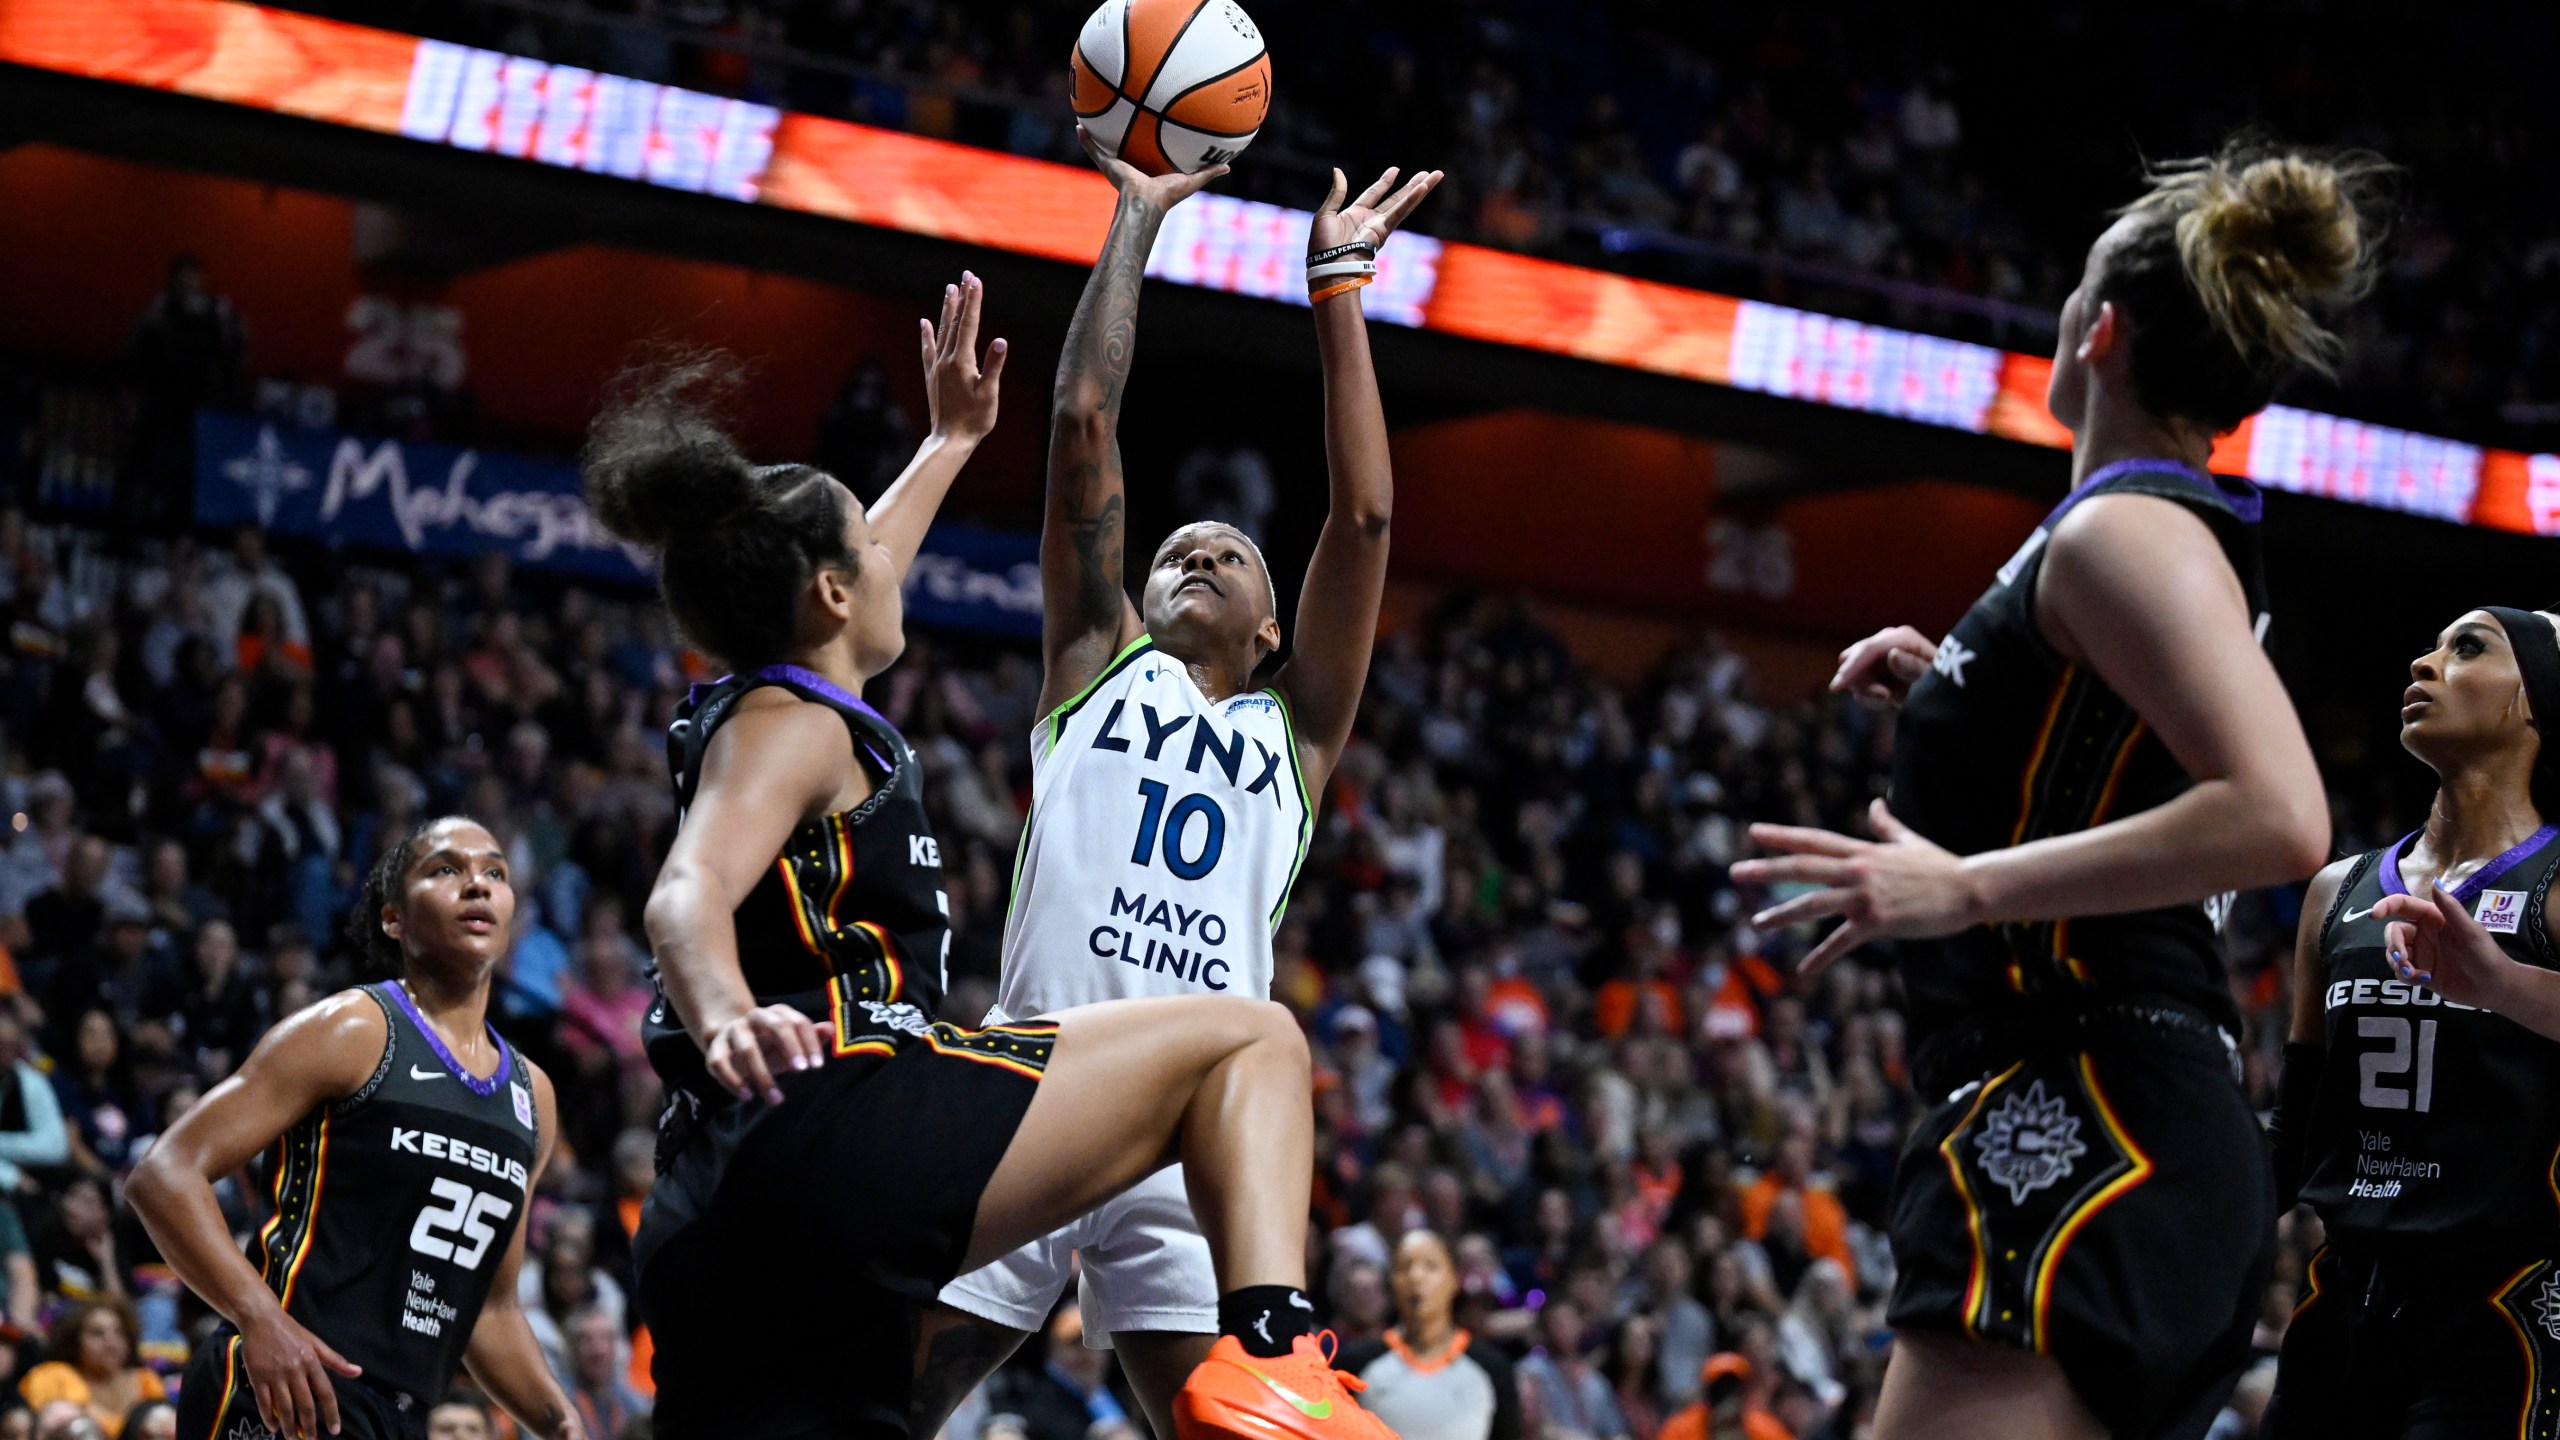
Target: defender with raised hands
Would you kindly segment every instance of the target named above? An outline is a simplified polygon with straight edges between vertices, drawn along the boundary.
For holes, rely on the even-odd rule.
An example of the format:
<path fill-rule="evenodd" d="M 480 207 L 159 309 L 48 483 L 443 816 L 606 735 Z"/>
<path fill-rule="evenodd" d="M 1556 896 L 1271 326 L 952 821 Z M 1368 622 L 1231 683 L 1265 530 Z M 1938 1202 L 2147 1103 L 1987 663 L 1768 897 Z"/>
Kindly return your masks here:
<path fill-rule="evenodd" d="M 1043 716 L 1030 738 L 1035 786 L 1005 936 L 996 1024 L 1106 1000 L 1146 996 L 1269 997 L 1272 938 L 1314 825 L 1313 804 L 1349 736 L 1368 668 L 1385 577 L 1392 492 L 1387 434 L 1357 293 L 1375 274 L 1378 251 L 1441 177 L 1389 171 L 1355 197 L 1339 170 L 1310 225 L 1307 274 L 1324 384 L 1330 509 L 1302 586 L 1293 656 L 1275 672 L 1263 673 L 1282 642 L 1275 582 L 1252 536 L 1206 521 L 1177 528 L 1151 555 L 1135 603 L 1123 585 L 1126 501 L 1118 434 L 1146 258 L 1168 211 L 1225 170 L 1150 178 L 1086 145 L 1120 192 L 1111 229 L 1073 320 L 1055 386 L 1042 566 L 1045 591 Z M 1081 1260 L 1086 1336 L 1116 1347 L 1158 1435 L 1173 1433 L 1177 1390 L 1197 1374 L 1181 1405 L 1215 1407 L 1221 1377 L 1257 1384 L 1238 1364 L 1320 1350 L 1304 1297 L 1224 1294 L 1176 1166 L 1155 1174 L 1083 1219 L 949 1284 L 926 1338 L 913 1430 L 925 1435 L 1049 1314 Z"/>

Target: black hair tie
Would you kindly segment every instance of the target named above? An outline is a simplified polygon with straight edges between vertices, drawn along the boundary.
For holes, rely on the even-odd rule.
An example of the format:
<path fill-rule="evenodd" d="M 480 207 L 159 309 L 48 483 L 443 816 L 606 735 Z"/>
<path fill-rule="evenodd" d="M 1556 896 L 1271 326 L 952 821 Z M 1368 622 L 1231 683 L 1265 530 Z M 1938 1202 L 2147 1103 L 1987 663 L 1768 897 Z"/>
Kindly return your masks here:
<path fill-rule="evenodd" d="M 2546 821 L 2560 822 L 2560 633 L 2543 614 L 2511 607 L 2488 606 L 2481 609 L 2497 619 L 2506 632 L 2542 742 L 2532 776 L 2532 799 Z"/>

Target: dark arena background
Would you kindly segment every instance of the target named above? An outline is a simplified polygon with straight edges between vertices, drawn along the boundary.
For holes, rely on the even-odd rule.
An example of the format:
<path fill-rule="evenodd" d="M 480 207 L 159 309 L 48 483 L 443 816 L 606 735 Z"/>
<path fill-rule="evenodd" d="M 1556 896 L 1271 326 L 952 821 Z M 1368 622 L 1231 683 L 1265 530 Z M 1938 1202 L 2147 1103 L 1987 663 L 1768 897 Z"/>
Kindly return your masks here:
<path fill-rule="evenodd" d="M 2469 607 L 2560 602 L 2560 120 L 2545 98 L 2560 12 L 2536 5 L 1992 6 L 1257 0 L 1275 71 L 1271 119 L 1229 179 L 1175 211 L 1154 251 L 1124 430 L 1135 549 L 1205 513 L 1262 539 L 1288 616 L 1325 507 L 1322 401 L 1297 266 L 1328 168 L 1443 167 L 1449 180 L 1386 251 L 1366 302 L 1396 463 L 1393 572 L 1365 704 L 1277 939 L 1276 987 L 1313 1047 L 1318 1144 L 1310 1291 L 1346 1344 L 1395 1324 L 1389 1254 L 1418 1225 L 1453 1239 L 1465 1326 L 1509 1357 L 1529 1440 L 1707 1440 L 1696 1404 L 1711 1356 L 1744 1356 L 1753 1437 L 1867 1435 L 1888 1348 L 1886 1194 L 1917 1095 L 1896 982 L 1880 948 L 1807 981 L 1790 970 L 1820 929 L 1754 930 L 1763 894 L 1728 880 L 1755 820 L 1863 831 L 1890 764 L 1891 720 L 1824 693 L 1842 646 L 1892 623 L 1942 634 L 2069 486 L 2069 437 L 2044 406 L 2059 304 L 2149 159 L 2205 152 L 2234 130 L 2377 149 L 2405 169 L 2379 288 L 2344 319 L 2345 360 L 2217 442 L 2214 467 L 2265 489 L 2270 650 L 2315 745 L 2341 855 L 2390 843 L 2423 819 L 2433 778 L 2396 743 L 2407 664 Z M 739 434 L 755 460 L 808 459 L 875 497 L 924 435 L 914 326 L 965 267 L 986 281 L 986 331 L 1012 342 L 1000 424 L 961 478 L 909 582 L 910 647 L 867 697 L 917 745 L 951 888 L 950 1019 L 985 1012 L 1030 785 L 1047 385 L 1112 196 L 1075 148 L 1064 63 L 1085 7 L 1028 0 L 0 0 L 0 1060 L 3 1436 L 113 1434 L 122 1411 L 38 1371 L 100 1303 L 123 1320 L 131 1400 L 173 1385 L 212 1323 L 121 1202 L 130 1168 L 276 1022 L 366 974 L 339 927 L 371 862 L 419 817 L 468 810 L 505 843 L 523 900 L 494 1018 L 558 1084 L 561 1148 L 530 1209 L 524 1309 L 593 1436 L 649 1434 L 649 1355 L 629 1259 L 661 1097 L 638 1038 L 650 991 L 640 909 L 675 826 L 661 731 L 705 661 L 673 637 L 642 554 L 607 536 L 580 500 L 575 456 L 608 379 L 643 345 L 716 344 L 751 364 Z M 1073 1304 L 951 1420 L 951 1440 L 1136 1440 L 1146 1425 L 1108 1353 L 1078 1346 Z M 2242 895 L 2224 934 L 2251 1098 L 2273 1104 L 2299 887 Z M 2254 1346 L 2273 1357 L 2318 1236 L 2307 1211 L 2289 1219 Z M 263 1160 L 217 1189 L 244 1239 L 273 1208 Z M 2212 1433 L 2254 1436 L 2274 1367 L 2263 1357 Z M 439 1409 L 438 1440 L 514 1432 L 503 1414 Z"/>

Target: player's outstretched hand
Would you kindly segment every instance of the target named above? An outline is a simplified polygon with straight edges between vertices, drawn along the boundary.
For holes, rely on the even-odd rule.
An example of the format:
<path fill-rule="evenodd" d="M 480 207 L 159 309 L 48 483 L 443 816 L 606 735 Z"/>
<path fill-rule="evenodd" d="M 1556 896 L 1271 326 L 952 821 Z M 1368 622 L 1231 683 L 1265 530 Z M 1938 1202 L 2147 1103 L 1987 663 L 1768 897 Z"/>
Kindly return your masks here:
<path fill-rule="evenodd" d="M 974 445 L 995 427 L 998 413 L 999 381 L 1009 346 L 1001 337 L 988 345 L 982 365 L 976 346 L 983 298 L 983 281 L 965 269 L 960 283 L 945 288 L 939 321 L 919 319 L 931 431 L 936 435 Z"/>
<path fill-rule="evenodd" d="M 1810 883 L 1822 888 L 1757 913 L 1751 922 L 1759 928 L 1775 928 L 1836 915 L 1844 920 L 1798 966 L 1799 973 L 1815 974 L 1845 953 L 1872 939 L 1949 935 L 1978 922 L 1980 904 L 1959 857 L 1910 830 L 1878 800 L 1870 806 L 1869 819 L 1879 839 L 1871 843 L 1819 829 L 1760 823 L 1749 827 L 1753 842 L 1780 855 L 1743 861 L 1732 867 L 1732 878 L 1746 884 Z"/>
<path fill-rule="evenodd" d="M 1930 670 L 1938 646 L 1911 626 L 1897 626 L 1880 631 L 1853 644 L 1841 654 L 1840 665 L 1828 688 L 1835 693 L 1845 693 L 1874 706 L 1896 706 L 1904 701 L 1912 684 Z"/>
<path fill-rule="evenodd" d="M 751 1010 L 714 1028 L 705 1047 L 706 1065 L 716 1081 L 743 1100 L 762 1099 L 778 1105 L 784 1098 L 776 1079 L 781 1072 L 816 1069 L 826 1058 L 830 1027 L 819 1024 L 788 1005 L 764 1005 Z"/>
<path fill-rule="evenodd" d="M 324 1433 L 334 1435 L 340 1433 L 340 1413 L 330 1373 L 356 1379 L 362 1372 L 285 1313 L 281 1307 L 271 1307 L 264 1315 L 251 1318 L 242 1330 L 242 1357 L 262 1421 L 270 1432 L 299 1440 Z"/>
<path fill-rule="evenodd" d="M 1111 181 L 1124 197 L 1150 205 L 1160 212 L 1169 209 L 1229 173 L 1229 167 L 1222 163 L 1191 174 L 1174 173 L 1152 177 L 1105 151 L 1080 121 L 1077 127 L 1078 140 L 1099 170 Z"/>
<path fill-rule="evenodd" d="M 1379 248 L 1445 176 L 1438 170 L 1418 172 L 1401 187 L 1388 194 L 1400 171 L 1392 166 L 1346 206 L 1347 178 L 1340 168 L 1333 169 L 1328 193 L 1316 211 L 1310 229 L 1308 254 L 1356 242 Z"/>
<path fill-rule="evenodd" d="M 2513 972 L 2521 968 L 2451 892 L 2437 884 L 2426 894 L 2403 893 L 2386 896 L 2373 907 L 2374 918 L 2385 920 L 2385 951 L 2395 974 L 2425 985 L 2455 1004 L 2498 1010 Z"/>

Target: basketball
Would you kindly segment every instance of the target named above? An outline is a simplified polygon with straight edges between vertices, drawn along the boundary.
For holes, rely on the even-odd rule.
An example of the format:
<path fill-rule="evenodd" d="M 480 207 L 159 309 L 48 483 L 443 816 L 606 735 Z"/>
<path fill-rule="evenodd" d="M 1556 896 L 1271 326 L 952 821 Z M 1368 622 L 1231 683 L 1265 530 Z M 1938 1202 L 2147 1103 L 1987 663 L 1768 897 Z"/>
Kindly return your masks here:
<path fill-rule="evenodd" d="M 1071 57 L 1074 113 L 1103 148 L 1147 174 L 1190 173 L 1233 160 L 1250 143 L 1267 113 L 1271 91 L 1270 62 L 1260 30 L 1235 0 L 1105 0 L 1084 23 Z"/>

